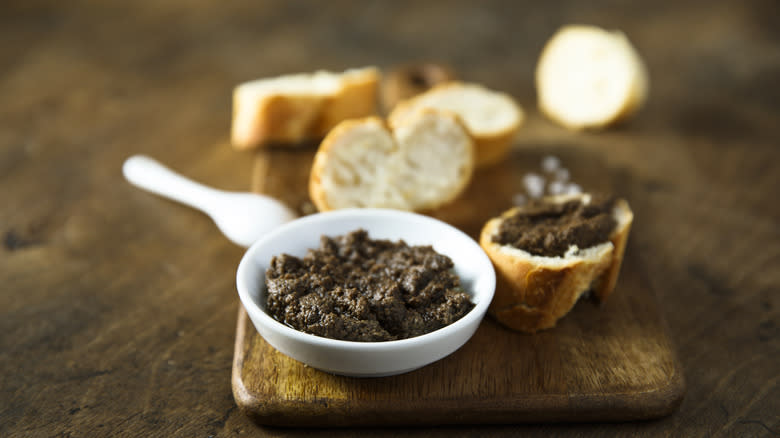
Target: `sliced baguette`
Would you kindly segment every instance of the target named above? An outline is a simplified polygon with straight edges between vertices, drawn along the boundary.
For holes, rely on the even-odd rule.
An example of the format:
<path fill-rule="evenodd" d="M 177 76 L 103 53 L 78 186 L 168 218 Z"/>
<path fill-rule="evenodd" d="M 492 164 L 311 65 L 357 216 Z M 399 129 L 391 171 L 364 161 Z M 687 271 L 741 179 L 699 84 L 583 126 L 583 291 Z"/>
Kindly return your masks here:
<path fill-rule="evenodd" d="M 549 257 L 534 255 L 514 247 L 493 242 L 492 238 L 498 231 L 503 220 L 514 215 L 521 207 L 513 208 L 486 223 L 481 233 L 480 244 L 492 261 L 496 271 L 497 279 L 496 292 L 489 308 L 490 314 L 502 324 L 512 329 L 531 333 L 552 327 L 571 310 L 581 295 L 590 289 L 601 302 L 612 293 L 616 284 L 631 224 L 633 220 L 633 214 L 625 200 L 617 200 L 613 210 L 613 215 L 617 223 L 607 242 L 579 250 L 570 249 L 564 257 Z M 576 198 L 587 204 L 590 200 L 590 194 L 563 195 L 547 198 L 553 202 L 562 203 Z"/>
<path fill-rule="evenodd" d="M 249 149 L 263 146 L 273 143 L 292 144 L 308 139 L 324 137 L 330 129 L 345 119 L 368 116 L 376 113 L 377 88 L 379 81 L 379 72 L 374 66 L 337 73 L 321 71 L 310 74 L 297 74 L 257 80 L 238 85 L 233 92 L 233 115 L 231 133 L 231 142 L 236 149 Z"/>
<path fill-rule="evenodd" d="M 548 41 L 540 57 L 536 71 L 536 84 L 539 106 L 542 112 L 554 121 L 570 129 L 596 129 L 605 127 L 631 117 L 640 109 L 646 98 L 649 86 L 645 66 L 638 54 L 623 33 L 618 31 L 610 32 L 594 26 L 570 25 L 562 28 Z"/>
<path fill-rule="evenodd" d="M 319 211 L 356 207 L 379 207 L 415 211 L 434 209 L 453 200 L 461 193 L 470 180 L 473 169 L 473 142 L 456 115 L 432 110 L 422 110 L 393 125 L 392 132 L 379 117 L 344 121 L 331 131 L 321 144 L 315 156 L 310 175 L 309 188 L 310 197 Z"/>
<path fill-rule="evenodd" d="M 474 140 L 476 153 L 475 166 L 480 167 L 498 162 L 505 157 L 524 119 L 524 115 L 520 107 L 510 95 L 490 90 L 480 85 L 452 81 L 434 87 L 429 90 L 410 99 L 400 102 L 388 117 L 391 126 L 421 108 L 431 108 L 453 112 L 460 117 Z"/>

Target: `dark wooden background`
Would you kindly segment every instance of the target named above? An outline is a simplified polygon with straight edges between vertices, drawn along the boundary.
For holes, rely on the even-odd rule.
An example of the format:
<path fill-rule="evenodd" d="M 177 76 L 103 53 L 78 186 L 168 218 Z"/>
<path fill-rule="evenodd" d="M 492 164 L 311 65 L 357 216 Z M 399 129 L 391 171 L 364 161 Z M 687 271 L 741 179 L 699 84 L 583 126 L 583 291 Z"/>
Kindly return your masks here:
<path fill-rule="evenodd" d="M 244 2 L 166 1 L 105 2 L 96 1 L 5 1 L 0 9 L 0 416 L 0 436 L 330 436 L 333 432 L 259 428 L 238 411 L 231 395 L 230 372 L 238 304 L 233 275 L 243 251 L 222 237 L 206 216 L 132 188 L 120 177 L 122 160 L 134 153 L 148 153 L 196 180 L 225 189 L 249 190 L 253 155 L 231 151 L 228 142 L 232 86 L 252 78 L 324 68 L 337 69 L 373 64 L 384 67 L 415 60 L 439 60 L 451 64 L 463 78 L 514 94 L 529 115 L 517 147 L 587 148 L 597 154 L 612 178 L 619 178 L 637 216 L 632 235 L 670 328 L 687 381 L 688 393 L 678 413 L 658 421 L 632 423 L 339 431 L 347 435 L 504 436 L 777 436 L 780 432 L 780 196 L 780 5 L 775 1 L 621 2 L 617 1 L 505 2 L 248 1 Z M 573 21 L 623 29 L 647 61 L 651 79 L 650 101 L 631 124 L 605 133 L 570 133 L 541 118 L 535 108 L 533 69 L 542 45 L 558 26 Z"/>

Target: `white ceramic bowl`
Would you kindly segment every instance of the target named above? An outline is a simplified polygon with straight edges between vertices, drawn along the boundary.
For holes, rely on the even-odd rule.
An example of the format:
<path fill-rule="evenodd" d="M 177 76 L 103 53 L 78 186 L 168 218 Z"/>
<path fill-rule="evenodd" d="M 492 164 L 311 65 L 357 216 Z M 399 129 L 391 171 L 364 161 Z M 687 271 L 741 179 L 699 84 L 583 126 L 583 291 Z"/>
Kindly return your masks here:
<path fill-rule="evenodd" d="M 393 210 L 375 209 L 350 209 L 312 215 L 295 220 L 278 228 L 252 245 L 241 260 L 237 273 L 237 287 L 240 298 L 250 318 L 261 336 L 271 345 L 281 352 L 312 367 L 335 374 L 364 377 L 393 375 L 408 372 L 443 358 L 459 348 L 473 335 L 485 314 L 495 290 L 495 274 L 490 260 L 476 242 L 459 230 L 443 222 L 426 216 Z M 265 312 L 266 291 L 265 272 L 273 256 L 285 253 L 300 257 L 310 248 L 318 248 L 321 235 L 336 236 L 348 233 L 359 228 L 366 229 L 372 239 L 404 240 L 411 245 L 432 245 L 435 250 L 450 257 L 464 288 L 476 306 L 458 321 L 433 332 L 409 339 L 381 342 L 361 342 L 337 340 L 312 335 L 291 328 L 277 321 Z"/>

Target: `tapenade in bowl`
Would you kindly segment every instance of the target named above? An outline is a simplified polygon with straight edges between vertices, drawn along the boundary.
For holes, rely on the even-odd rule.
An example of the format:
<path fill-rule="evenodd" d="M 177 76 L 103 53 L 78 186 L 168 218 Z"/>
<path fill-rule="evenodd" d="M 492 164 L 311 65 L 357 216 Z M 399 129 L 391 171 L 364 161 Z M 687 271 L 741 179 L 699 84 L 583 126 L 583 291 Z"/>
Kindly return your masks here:
<path fill-rule="evenodd" d="M 474 240 L 450 225 L 426 216 L 394 210 L 374 209 L 350 209 L 312 215 L 284 225 L 258 241 L 244 255 L 237 272 L 237 286 L 240 298 L 259 334 L 277 350 L 307 365 L 334 374 L 371 377 L 405 373 L 439 360 L 457 350 L 473 335 L 485 314 L 495 290 L 495 273 L 489 258 Z"/>

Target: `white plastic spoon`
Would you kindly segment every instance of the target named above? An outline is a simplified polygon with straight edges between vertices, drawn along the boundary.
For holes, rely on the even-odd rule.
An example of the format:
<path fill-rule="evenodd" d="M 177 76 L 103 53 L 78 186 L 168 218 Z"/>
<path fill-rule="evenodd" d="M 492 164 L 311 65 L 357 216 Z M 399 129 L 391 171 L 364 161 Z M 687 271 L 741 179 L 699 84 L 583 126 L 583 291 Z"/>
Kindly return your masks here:
<path fill-rule="evenodd" d="M 228 192 L 210 188 L 186 178 L 169 169 L 150 157 L 136 154 L 125 161 L 123 167 L 123 174 L 128 181 L 138 187 L 198 209 L 210 216 L 225 236 L 234 243 L 244 247 L 248 247 L 268 232 L 279 226 L 296 218 L 296 214 L 279 201 L 269 197 L 252 193 Z"/>

